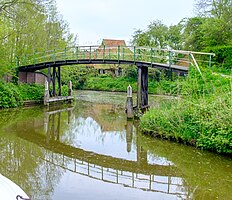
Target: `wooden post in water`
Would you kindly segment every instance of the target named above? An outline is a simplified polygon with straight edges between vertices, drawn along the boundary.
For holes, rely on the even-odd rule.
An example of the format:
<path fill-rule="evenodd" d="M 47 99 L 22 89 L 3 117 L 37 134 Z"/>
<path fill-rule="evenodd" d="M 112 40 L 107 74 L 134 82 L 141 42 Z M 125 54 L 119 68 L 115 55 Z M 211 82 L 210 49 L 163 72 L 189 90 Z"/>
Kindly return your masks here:
<path fill-rule="evenodd" d="M 127 98 L 126 107 L 127 119 L 133 119 L 134 117 L 133 105 L 132 92 L 132 87 L 129 85 L 127 88 Z"/>
<path fill-rule="evenodd" d="M 69 81 L 68 90 L 68 96 L 72 96 L 72 81 Z"/>
<path fill-rule="evenodd" d="M 138 66 L 138 83 L 137 100 L 137 109 L 142 110 L 147 109 L 148 107 L 148 67 L 146 67 Z"/>
<path fill-rule="evenodd" d="M 45 80 L 45 85 L 44 98 L 44 105 L 48 105 L 49 103 L 48 104 L 49 96 L 49 84 L 47 80 Z"/>

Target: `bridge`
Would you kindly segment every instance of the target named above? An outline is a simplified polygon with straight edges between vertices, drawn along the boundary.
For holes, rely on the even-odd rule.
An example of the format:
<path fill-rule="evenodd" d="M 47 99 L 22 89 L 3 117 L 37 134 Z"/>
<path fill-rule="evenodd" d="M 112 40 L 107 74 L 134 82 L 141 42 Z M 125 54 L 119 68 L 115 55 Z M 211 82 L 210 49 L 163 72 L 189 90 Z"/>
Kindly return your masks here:
<path fill-rule="evenodd" d="M 47 77 L 49 85 L 52 83 L 52 87 L 51 96 L 61 96 L 61 66 L 73 65 L 104 64 L 133 65 L 138 67 L 138 78 L 137 107 L 140 108 L 148 107 L 148 67 L 167 70 L 172 74 L 173 71 L 183 75 L 188 73 L 189 66 L 196 66 L 199 70 L 198 63 L 211 65 L 211 59 L 214 54 L 210 53 L 195 52 L 176 50 L 159 49 L 146 47 L 124 46 L 86 46 L 68 47 L 64 49 L 56 49 L 51 51 L 37 52 L 33 54 L 25 56 L 17 61 L 18 70 L 21 72 L 33 72 L 44 69 L 48 69 L 48 73 Z M 56 83 L 58 83 L 58 91 L 56 91 Z"/>

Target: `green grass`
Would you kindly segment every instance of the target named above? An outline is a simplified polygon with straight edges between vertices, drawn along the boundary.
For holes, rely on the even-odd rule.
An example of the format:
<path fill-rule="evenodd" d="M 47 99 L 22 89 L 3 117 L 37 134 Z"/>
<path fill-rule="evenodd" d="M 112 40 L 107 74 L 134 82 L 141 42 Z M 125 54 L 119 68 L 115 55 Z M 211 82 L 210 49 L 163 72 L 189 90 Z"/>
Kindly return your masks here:
<path fill-rule="evenodd" d="M 197 146 L 197 147 L 221 153 L 225 153 L 232 154 L 232 89 L 231 79 L 213 75 L 210 70 L 204 70 L 201 77 L 195 70 L 192 70 L 189 75 L 188 79 L 184 82 L 181 83 L 181 88 L 182 98 L 177 101 L 165 102 L 158 108 L 154 108 L 141 117 L 140 125 L 143 132 L 151 133 L 154 136 L 175 140 Z"/>

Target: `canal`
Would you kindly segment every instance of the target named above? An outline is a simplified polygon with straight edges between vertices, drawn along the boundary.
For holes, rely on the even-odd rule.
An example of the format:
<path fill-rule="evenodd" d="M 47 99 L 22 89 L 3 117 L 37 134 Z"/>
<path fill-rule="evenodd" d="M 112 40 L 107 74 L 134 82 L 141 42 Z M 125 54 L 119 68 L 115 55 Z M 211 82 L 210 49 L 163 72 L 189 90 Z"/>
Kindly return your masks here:
<path fill-rule="evenodd" d="M 51 106 L 47 108 L 40 106 L 25 108 L 5 110 L 0 110 L 0 173 L 16 183 L 34 200 L 62 200 L 66 199 L 95 200 L 137 200 L 144 199 L 148 200 L 161 199 L 204 199 L 208 200 L 217 199 L 232 199 L 232 159 L 184 145 L 152 138 L 141 133 L 137 121 L 127 121 L 124 111 L 126 99 L 125 94 L 117 93 L 86 91 L 76 91 L 77 100 L 73 105 Z M 159 106 L 160 102 L 173 100 L 165 97 L 150 96 L 149 102 L 153 106 Z"/>

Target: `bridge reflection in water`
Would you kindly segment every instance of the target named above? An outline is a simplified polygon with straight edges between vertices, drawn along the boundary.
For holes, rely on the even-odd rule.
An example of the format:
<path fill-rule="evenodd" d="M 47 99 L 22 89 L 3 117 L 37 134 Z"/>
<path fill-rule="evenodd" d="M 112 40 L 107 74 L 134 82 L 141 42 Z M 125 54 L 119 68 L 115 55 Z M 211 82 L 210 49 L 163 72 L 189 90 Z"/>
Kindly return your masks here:
<path fill-rule="evenodd" d="M 44 112 L 44 130 L 47 135 L 35 134 L 32 138 L 30 133 L 18 133 L 18 136 L 26 140 L 41 146 L 45 149 L 44 158 L 40 158 L 47 163 L 81 175 L 87 176 L 94 179 L 110 183 L 124 185 L 122 186 L 140 189 L 147 191 L 157 192 L 174 195 L 178 197 L 185 198 L 189 196 L 189 191 L 184 187 L 184 183 L 175 166 L 169 162 L 167 165 L 155 164 L 148 164 L 148 154 L 140 144 L 140 139 L 138 131 L 138 127 L 134 125 L 132 121 L 128 121 L 126 127 L 126 135 L 127 151 L 130 153 L 134 129 L 136 133 L 136 139 L 137 161 L 133 161 L 120 158 L 112 157 L 113 156 L 99 154 L 92 151 L 87 151 L 62 142 L 60 141 L 61 127 L 61 112 L 67 112 L 68 114 L 67 120 L 69 125 L 75 119 L 73 115 L 73 107 L 60 110 L 53 110 Z"/>

